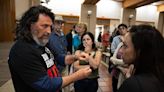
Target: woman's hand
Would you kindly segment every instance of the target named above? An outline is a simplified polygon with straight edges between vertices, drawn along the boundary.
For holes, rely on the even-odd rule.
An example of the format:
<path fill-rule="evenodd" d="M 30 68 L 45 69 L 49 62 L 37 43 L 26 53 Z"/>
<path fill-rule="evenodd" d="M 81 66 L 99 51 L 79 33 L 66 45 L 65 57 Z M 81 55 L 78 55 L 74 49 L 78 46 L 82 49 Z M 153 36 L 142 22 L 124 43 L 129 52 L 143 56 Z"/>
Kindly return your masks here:
<path fill-rule="evenodd" d="M 80 55 L 79 60 L 82 60 L 88 62 L 89 58 L 89 54 L 85 52 L 81 52 Z"/>

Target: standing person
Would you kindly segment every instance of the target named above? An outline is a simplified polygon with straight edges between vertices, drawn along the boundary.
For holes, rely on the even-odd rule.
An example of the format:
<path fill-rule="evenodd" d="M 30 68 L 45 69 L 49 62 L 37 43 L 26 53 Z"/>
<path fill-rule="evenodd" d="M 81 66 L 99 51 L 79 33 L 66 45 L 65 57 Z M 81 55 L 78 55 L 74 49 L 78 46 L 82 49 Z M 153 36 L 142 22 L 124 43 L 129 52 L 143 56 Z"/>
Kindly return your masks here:
<path fill-rule="evenodd" d="M 49 44 L 48 42 L 49 45 L 48 46 L 53 53 L 54 51 L 57 55 L 59 53 L 62 54 L 67 54 L 67 44 L 68 44 L 65 36 L 62 30 L 62 25 L 64 25 L 64 21 L 62 16 L 58 15 L 55 15 L 54 25 L 54 29 L 51 34 L 49 40 Z M 57 44 L 59 45 L 56 45 Z"/>
<path fill-rule="evenodd" d="M 118 28 L 115 28 L 111 35 L 109 40 L 110 42 L 111 44 L 112 42 L 114 37 L 120 35 L 119 30 L 118 32 Z"/>
<path fill-rule="evenodd" d="M 114 53 L 112 57 L 111 56 L 110 60 L 113 65 L 113 67 L 111 73 L 112 78 L 117 79 L 118 80 L 117 85 L 117 89 L 118 89 L 125 79 L 129 78 L 131 76 L 133 68 L 134 67 L 133 64 L 127 65 L 129 64 L 124 64 L 122 57 L 122 53 L 121 50 L 123 43 L 121 42 L 117 47 L 117 48 Z M 117 82 L 115 81 L 111 80 L 114 82 Z"/>
<path fill-rule="evenodd" d="M 127 25 L 123 24 L 119 24 L 121 25 L 118 25 L 118 30 L 120 35 L 115 36 L 113 39 L 111 46 L 111 54 L 113 55 L 116 50 L 118 46 L 122 41 L 121 37 L 122 39 L 123 37 L 127 32 Z M 113 91 L 116 92 L 117 92 L 118 78 L 119 77 L 113 76 L 112 77 L 112 83 Z M 108 69 L 109 72 L 113 70 L 114 69 L 115 71 L 115 67 L 114 66 L 116 65 L 111 64 L 109 68 Z"/>
<path fill-rule="evenodd" d="M 100 49 L 102 49 L 102 32 L 100 31 L 97 39 L 98 43 L 97 42 L 97 47 Z"/>
<path fill-rule="evenodd" d="M 74 55 L 69 54 L 68 56 L 67 51 L 67 47 L 68 43 L 67 42 L 66 37 L 63 32 L 62 29 L 63 24 L 64 26 L 64 21 L 62 16 L 58 15 L 55 15 L 54 25 L 54 29 L 51 34 L 47 46 L 50 50 L 54 56 L 54 57 L 56 61 L 57 62 L 55 62 L 59 71 L 62 75 L 63 76 L 68 75 L 68 66 L 65 66 L 65 63 L 64 66 L 62 62 L 64 62 L 68 60 L 69 61 L 73 60 L 72 61 L 73 63 L 74 59 Z M 66 91 L 69 89 L 66 87 L 62 90 Z M 59 91 L 61 92 L 61 90 Z"/>
<path fill-rule="evenodd" d="M 69 43 L 67 47 L 69 52 L 72 53 L 74 53 L 77 49 L 78 47 L 81 43 L 81 35 L 87 31 L 87 25 L 85 23 L 81 22 L 80 22 L 76 24 L 75 24 L 73 29 L 75 30 L 70 31 L 66 36 L 68 43 Z"/>
<path fill-rule="evenodd" d="M 101 60 L 102 55 L 101 51 L 97 50 L 96 45 L 95 47 L 94 37 L 92 33 L 90 32 L 85 32 L 82 36 L 81 40 L 82 42 L 80 46 L 79 45 L 79 50 L 76 51 L 76 53 L 79 53 L 82 57 L 83 55 L 83 59 L 79 60 L 78 59 L 75 63 L 74 61 L 74 66 L 75 70 L 83 69 L 83 68 L 87 67 L 91 67 L 92 71 L 91 75 L 90 76 L 86 78 L 75 82 L 74 84 L 75 92 L 97 92 L 98 88 L 98 80 L 99 76 L 98 74 L 98 70 Z"/>
<path fill-rule="evenodd" d="M 75 52 L 80 44 L 81 44 L 81 38 L 82 34 L 86 32 L 87 30 L 87 25 L 85 23 L 81 22 L 77 24 L 77 26 L 76 24 L 77 28 L 76 30 L 77 34 L 74 34 L 73 37 L 73 52 Z"/>
<path fill-rule="evenodd" d="M 123 61 L 127 64 L 134 64 L 134 67 L 133 76 L 132 76 L 126 80 L 124 82 L 118 91 L 119 92 L 164 92 L 164 56 L 163 58 L 164 52 L 164 39 L 158 30 L 151 26 L 147 25 L 140 25 L 136 26 L 132 26 L 129 31 L 125 36 L 125 40 L 123 42 L 123 48 L 120 49 L 122 49 L 123 57 Z"/>
<path fill-rule="evenodd" d="M 71 55 L 73 52 L 72 51 L 74 50 L 72 50 L 73 36 L 78 33 L 75 31 L 77 30 L 77 26 L 75 25 L 77 25 L 76 23 L 67 35 L 66 34 L 67 44 L 68 42 L 67 49 L 67 53 L 68 51 Z"/>
<path fill-rule="evenodd" d="M 102 37 L 102 38 L 103 51 L 106 51 L 107 47 L 110 45 L 109 41 L 110 35 L 108 29 L 109 29 L 107 25 L 106 27 L 105 25 Z"/>
<path fill-rule="evenodd" d="M 72 74 L 72 75 L 61 77 L 55 64 L 53 56 L 50 50 L 45 46 L 48 42 L 49 37 L 53 28 L 54 15 L 50 10 L 43 6 L 39 5 L 40 6 L 35 6 L 31 7 L 28 11 L 27 10 L 20 20 L 20 22 L 16 30 L 16 36 L 17 38 L 15 43 L 12 47 L 10 51 L 9 58 L 8 62 L 15 90 L 15 92 L 58 92 L 59 89 L 68 85 L 73 82 L 86 77 L 91 73 L 91 69 L 88 67 L 84 69 L 82 69 Z M 61 62 L 67 64 L 69 64 L 73 62 L 64 61 L 66 62 Z"/>
<path fill-rule="evenodd" d="M 113 54 L 116 49 L 118 45 L 121 41 L 121 37 L 125 35 L 127 32 L 127 25 L 123 24 L 121 24 L 118 26 L 118 30 L 120 35 L 114 37 L 112 42 L 111 45 L 111 53 Z"/>
<path fill-rule="evenodd" d="M 71 54 L 75 53 L 75 52 L 80 44 L 81 44 L 81 40 L 80 42 L 81 38 L 81 35 L 87 31 L 87 25 L 84 23 L 80 22 L 80 23 L 75 24 L 73 28 L 74 29 L 70 31 L 66 36 L 66 38 L 69 44 L 68 43 L 67 49 L 68 47 L 68 52 Z M 70 71 L 70 69 L 70 68 L 74 68 L 70 66 L 72 65 L 69 66 L 69 72 L 73 72 L 74 71 Z M 74 69 L 71 69 L 72 70 Z"/>
<path fill-rule="evenodd" d="M 54 25 L 54 29 L 51 34 L 49 40 L 48 44 L 47 45 L 47 46 L 51 51 L 55 57 L 54 57 L 58 62 L 56 62 L 57 64 L 57 68 L 58 68 L 60 73 L 62 73 L 65 68 L 65 66 L 60 63 L 61 61 L 62 63 L 65 59 L 66 54 L 67 56 L 67 41 L 65 36 L 62 30 L 62 26 L 64 23 L 63 17 L 59 15 L 55 15 Z"/>
<path fill-rule="evenodd" d="M 102 37 L 102 32 L 100 30 L 98 37 L 98 39 L 97 39 L 99 43 L 103 42 L 101 41 Z"/>
<path fill-rule="evenodd" d="M 111 50 L 112 45 L 111 47 L 113 39 L 113 38 L 119 35 L 120 35 L 118 29 L 119 28 L 115 28 L 111 35 L 109 39 L 110 44 L 111 42 L 110 47 L 110 59 L 112 57 L 115 52 L 113 54 Z M 108 71 L 110 74 L 113 66 L 113 65 L 111 61 L 110 60 L 108 64 L 109 68 L 108 66 Z M 118 46 L 117 47 L 118 49 Z"/>
<path fill-rule="evenodd" d="M 80 22 L 76 24 L 75 24 L 73 28 L 74 29 L 70 31 L 66 36 L 68 43 L 69 43 L 67 47 L 68 48 L 68 52 L 72 54 L 75 53 L 75 52 L 80 44 L 81 44 L 81 40 L 80 42 L 81 38 L 81 35 L 87 31 L 87 25 L 84 23 Z M 69 70 L 69 74 L 70 74 L 74 72 L 73 64 L 69 65 L 68 72 Z M 74 90 L 73 85 L 72 83 L 70 86 L 70 89 L 71 91 Z"/>

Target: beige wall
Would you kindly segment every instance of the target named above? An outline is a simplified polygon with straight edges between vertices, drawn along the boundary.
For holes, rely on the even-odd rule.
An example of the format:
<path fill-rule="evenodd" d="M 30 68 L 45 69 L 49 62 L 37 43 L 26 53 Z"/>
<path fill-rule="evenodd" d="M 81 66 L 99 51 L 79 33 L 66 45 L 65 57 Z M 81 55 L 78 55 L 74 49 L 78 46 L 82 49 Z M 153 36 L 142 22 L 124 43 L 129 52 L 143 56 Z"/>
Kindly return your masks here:
<path fill-rule="evenodd" d="M 91 33 L 95 34 L 96 22 L 96 7 L 97 9 L 96 5 L 82 5 L 81 8 L 81 12 L 79 20 L 81 22 L 86 22 L 88 25 L 88 31 L 93 32 Z M 89 17 L 88 15 L 88 11 L 92 11 L 92 13 Z"/>
<path fill-rule="evenodd" d="M 40 4 L 40 0 L 15 0 L 15 6 L 16 18 L 17 20 L 21 18 L 22 14 L 32 6 L 35 5 L 39 5 Z"/>
<path fill-rule="evenodd" d="M 0 0 L 0 12 L 1 10 L 0 19 L 0 42 L 4 42 L 13 41 L 14 39 L 14 34 L 13 34 L 15 27 L 15 21 L 16 23 L 15 18 L 15 0 Z"/>
<path fill-rule="evenodd" d="M 123 8 L 122 8 L 120 20 L 120 23 L 124 23 L 125 24 L 129 27 L 132 25 L 134 25 L 136 20 L 136 10 L 135 9 L 125 8 L 127 9 Z M 130 18 L 131 15 L 133 15 L 133 18 Z"/>
<path fill-rule="evenodd" d="M 97 6 L 97 17 L 106 18 L 108 18 L 119 19 L 121 14 L 122 3 L 121 2 L 117 2 L 113 0 L 101 0 L 96 4 Z"/>
<path fill-rule="evenodd" d="M 135 25 L 136 24 L 137 25 L 142 24 L 146 24 L 154 26 L 156 24 L 154 22 L 150 22 L 140 21 L 136 21 Z"/>
<path fill-rule="evenodd" d="M 113 29 L 117 28 L 120 23 L 120 20 L 116 19 L 111 19 L 110 22 L 110 34 L 115 30 Z"/>
<path fill-rule="evenodd" d="M 155 22 L 156 13 L 157 11 L 157 7 L 153 5 L 149 5 L 141 7 L 140 7 L 136 9 L 136 20 L 139 21 L 144 21 L 151 22 Z"/>
<path fill-rule="evenodd" d="M 22 15 L 30 6 L 29 7 L 30 3 L 29 5 L 29 0 L 15 0 L 15 7 L 16 11 L 15 9 L 16 13 L 16 19 L 20 19 Z"/>

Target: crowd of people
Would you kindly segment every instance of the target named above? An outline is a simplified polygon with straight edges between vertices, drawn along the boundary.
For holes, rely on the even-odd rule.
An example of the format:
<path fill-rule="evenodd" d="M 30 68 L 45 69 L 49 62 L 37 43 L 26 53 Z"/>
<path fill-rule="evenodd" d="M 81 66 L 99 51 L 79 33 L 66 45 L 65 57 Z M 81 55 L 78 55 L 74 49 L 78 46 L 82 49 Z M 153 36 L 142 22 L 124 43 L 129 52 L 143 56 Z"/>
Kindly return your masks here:
<path fill-rule="evenodd" d="M 16 40 L 10 51 L 8 62 L 15 90 L 15 92 L 59 92 L 66 91 L 61 89 L 74 82 L 74 92 L 97 92 L 98 88 L 99 66 L 102 60 L 102 51 L 97 48 L 95 41 L 94 34 L 87 30 L 87 24 L 80 22 L 74 25 L 72 30 L 67 34 L 65 35 L 62 30 L 62 27 L 65 22 L 61 16 L 55 15 L 51 12 L 51 10 L 43 6 L 39 5 L 40 6 L 34 6 L 27 10 L 19 21 L 16 30 Z M 112 80 L 113 92 L 164 92 L 164 50 L 164 38 L 161 34 L 155 27 L 148 25 L 134 25 L 129 28 L 124 24 L 120 24 L 111 36 L 106 28 L 103 35 L 100 34 L 100 42 L 103 42 L 104 47 L 107 48 L 110 44 L 110 51 L 111 55 L 110 62 L 112 63 L 109 68 L 109 72 L 112 76 Z M 70 69 L 72 64 L 73 68 L 73 73 L 69 74 Z M 66 69 L 68 64 L 69 65 L 69 69 Z"/>

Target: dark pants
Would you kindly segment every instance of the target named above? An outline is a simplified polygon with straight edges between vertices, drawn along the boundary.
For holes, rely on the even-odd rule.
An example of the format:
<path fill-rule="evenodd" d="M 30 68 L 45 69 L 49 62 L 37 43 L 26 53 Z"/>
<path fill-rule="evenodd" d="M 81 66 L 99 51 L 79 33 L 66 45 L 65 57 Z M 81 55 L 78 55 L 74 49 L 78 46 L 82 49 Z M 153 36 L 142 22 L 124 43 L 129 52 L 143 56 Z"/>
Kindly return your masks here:
<path fill-rule="evenodd" d="M 97 92 L 98 88 L 98 80 L 97 79 L 99 78 L 96 78 L 92 79 L 85 79 L 77 81 L 74 83 L 75 92 Z"/>
<path fill-rule="evenodd" d="M 113 92 L 117 92 L 117 89 L 118 79 L 114 77 L 112 77 L 112 82 Z"/>
<path fill-rule="evenodd" d="M 112 78 L 112 82 L 113 92 L 117 92 L 117 89 L 118 79 L 120 71 L 120 70 L 115 67 L 113 67 L 111 72 Z"/>

